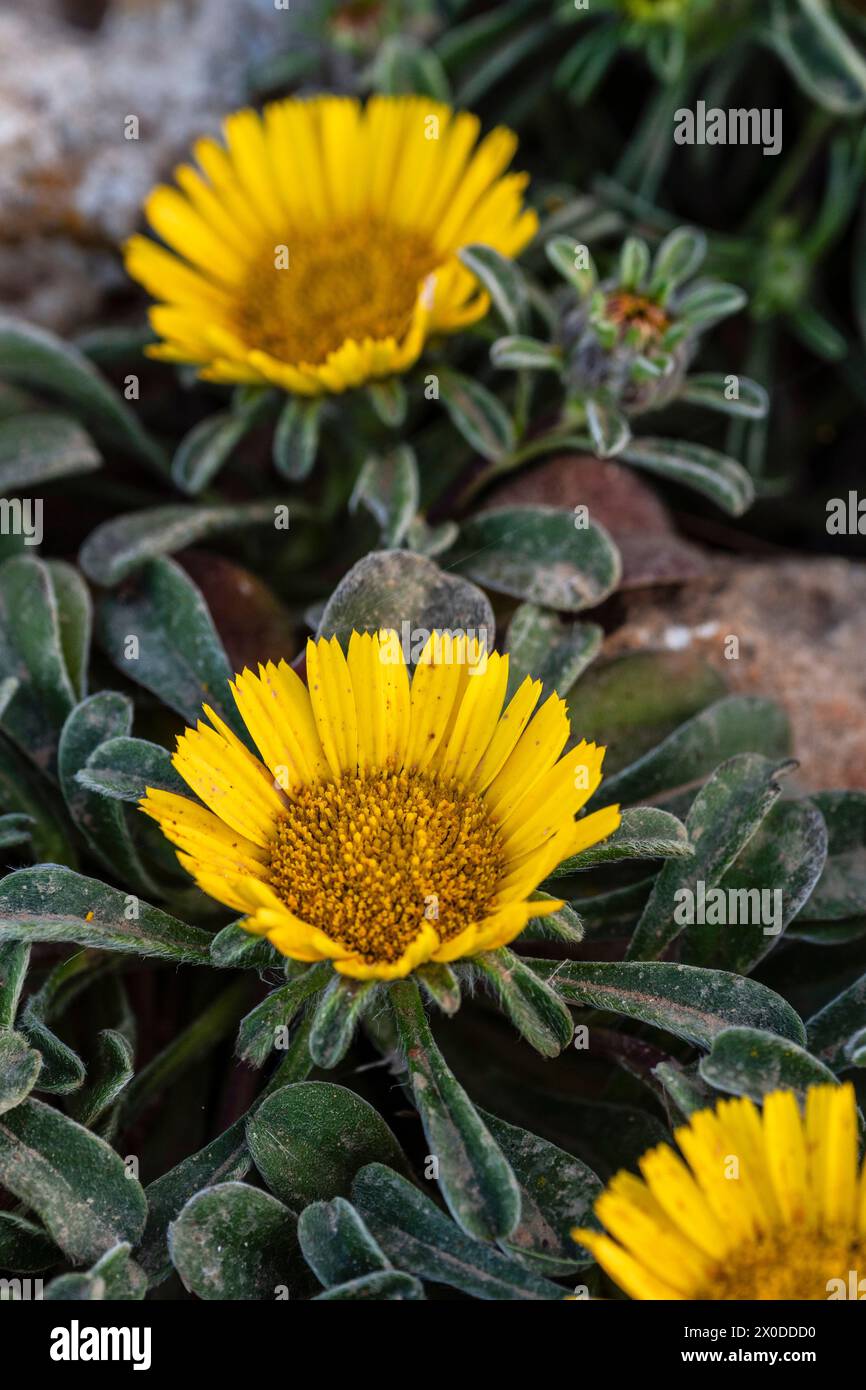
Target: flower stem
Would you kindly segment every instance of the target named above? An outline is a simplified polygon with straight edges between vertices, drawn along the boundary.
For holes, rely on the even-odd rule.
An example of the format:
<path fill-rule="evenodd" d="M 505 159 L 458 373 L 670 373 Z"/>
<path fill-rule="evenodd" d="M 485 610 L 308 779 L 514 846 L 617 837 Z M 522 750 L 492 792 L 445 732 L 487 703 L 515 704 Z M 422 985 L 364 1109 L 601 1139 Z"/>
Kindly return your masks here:
<path fill-rule="evenodd" d="M 314 1016 L 308 1012 L 303 1018 L 295 1030 L 285 1054 L 271 1076 L 267 1084 L 254 1102 L 254 1108 L 267 1096 L 280 1088 L 306 1079 L 314 1065 L 309 1049 L 309 1039 Z"/>

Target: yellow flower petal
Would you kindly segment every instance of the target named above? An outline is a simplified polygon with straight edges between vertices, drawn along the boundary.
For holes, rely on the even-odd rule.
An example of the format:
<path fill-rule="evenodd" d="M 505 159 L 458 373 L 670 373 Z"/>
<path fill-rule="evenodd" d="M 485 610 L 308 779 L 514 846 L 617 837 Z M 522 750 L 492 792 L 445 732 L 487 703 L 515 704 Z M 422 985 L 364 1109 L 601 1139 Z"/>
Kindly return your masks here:
<path fill-rule="evenodd" d="M 471 673 L 448 739 L 440 746 L 433 762 L 440 776 L 453 778 L 461 784 L 468 783 L 489 744 L 504 701 L 508 676 L 508 658 L 494 653 L 473 667 L 468 668 Z"/>
<path fill-rule="evenodd" d="M 349 643 L 348 666 L 354 692 L 358 730 L 358 769 L 388 766 L 401 767 L 409 731 L 410 693 L 408 676 L 399 642 L 388 640 L 381 642 L 378 634 L 353 632 Z"/>
<path fill-rule="evenodd" d="M 675 1227 L 645 1184 L 631 1174 L 621 1170 L 595 1203 L 595 1211 L 600 1221 L 634 1257 L 650 1267 L 657 1262 L 664 1271 L 665 1279 L 679 1292 L 686 1296 L 708 1275 L 712 1265 L 709 1257 Z"/>
<path fill-rule="evenodd" d="M 753 1238 L 757 1229 L 757 1211 L 749 1174 L 742 1162 L 742 1156 L 737 1152 L 733 1138 L 728 1134 L 715 1113 L 706 1109 L 693 1116 L 689 1125 L 676 1130 L 675 1138 L 709 1203 L 719 1220 L 730 1232 L 732 1240 Z"/>
<path fill-rule="evenodd" d="M 850 1082 L 839 1086 L 829 1085 L 810 1089 L 807 1104 L 807 1135 L 811 1168 L 814 1173 L 812 1191 L 819 1213 L 827 1225 L 853 1227 L 856 1217 L 858 1165 L 857 1159 L 858 1137 L 855 1092 Z M 810 1125 L 810 1115 L 815 1117 Z"/>
<path fill-rule="evenodd" d="M 573 1239 L 589 1251 L 613 1279 L 633 1300 L 681 1300 L 688 1296 L 680 1293 L 609 1238 L 590 1229 L 577 1227 L 571 1231 Z"/>
<path fill-rule="evenodd" d="M 764 1103 L 763 1119 L 767 1165 L 784 1219 L 789 1223 L 805 1222 L 810 1212 L 808 1196 L 807 1159 L 804 1132 L 796 1097 L 789 1091 L 776 1091 L 767 1096 Z"/>
<path fill-rule="evenodd" d="M 256 760 L 217 716 L 205 705 L 205 711 L 218 727 L 214 730 L 200 721 L 195 731 L 189 729 L 178 741 L 178 747 L 172 761 L 176 769 L 195 793 L 228 825 L 262 847 L 270 842 L 276 817 L 285 806 L 265 768 Z"/>
<path fill-rule="evenodd" d="M 460 649 L 450 634 L 439 635 L 434 633 L 427 642 L 419 658 L 411 684 L 410 731 L 405 761 L 406 765 L 424 769 L 431 763 L 438 747 L 447 734 L 462 689 Z M 434 653 L 442 659 L 433 660 Z"/>
<path fill-rule="evenodd" d="M 285 791 L 295 786 L 329 778 L 329 766 L 323 753 L 307 687 L 284 660 L 277 665 L 271 662 L 259 666 L 258 677 L 246 669 L 230 686 L 239 712 L 250 732 L 266 764 Z"/>
<path fill-rule="evenodd" d="M 529 723 L 500 771 L 487 788 L 485 798 L 494 814 L 507 810 L 508 815 L 516 813 L 519 804 L 555 763 L 569 736 L 569 725 L 564 701 L 552 694 Z"/>
<path fill-rule="evenodd" d="M 336 638 L 307 641 L 307 666 L 309 693 L 316 725 L 323 750 L 333 775 L 338 778 L 342 773 L 354 774 L 358 765 L 358 725 L 352 681 L 347 662 Z"/>
<path fill-rule="evenodd" d="M 507 706 L 497 724 L 487 748 L 470 780 L 471 787 L 478 792 L 484 791 L 499 773 L 514 749 L 531 716 L 542 690 L 542 683 L 527 676 Z"/>
<path fill-rule="evenodd" d="M 529 792 L 517 801 L 516 805 L 502 820 L 502 831 L 505 848 L 510 857 L 515 857 L 537 846 L 558 830 L 566 818 L 571 819 L 600 784 L 603 750 L 584 751 L 589 746 L 582 744 L 562 757 L 556 765 L 537 779 Z"/>
<path fill-rule="evenodd" d="M 652 1195 L 680 1233 L 696 1244 L 708 1256 L 719 1258 L 724 1257 L 729 1245 L 727 1233 L 695 1181 L 690 1171 L 669 1145 L 663 1144 L 645 1154 L 640 1161 L 640 1169 Z"/>
<path fill-rule="evenodd" d="M 438 937 L 432 925 L 423 926 L 421 933 L 396 962 L 386 964 L 366 962 L 358 956 L 335 960 L 335 969 L 339 974 L 360 980 L 371 979 L 392 980 L 404 978 L 420 965 L 433 958 L 438 941 Z"/>

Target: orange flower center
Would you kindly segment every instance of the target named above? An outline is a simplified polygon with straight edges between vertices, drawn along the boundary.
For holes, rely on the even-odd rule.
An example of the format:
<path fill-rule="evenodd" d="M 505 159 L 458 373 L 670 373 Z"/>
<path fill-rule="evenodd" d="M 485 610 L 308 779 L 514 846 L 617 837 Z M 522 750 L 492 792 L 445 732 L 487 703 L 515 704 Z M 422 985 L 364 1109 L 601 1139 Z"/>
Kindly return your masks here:
<path fill-rule="evenodd" d="M 379 219 L 363 217 L 330 226 L 327 232 L 295 228 L 287 232 L 282 242 L 265 245 L 253 259 L 241 291 L 235 317 L 237 334 L 251 348 L 265 351 L 286 363 L 320 365 L 347 341 L 402 339 L 407 332 L 423 280 L 442 261 L 424 235 Z"/>
<path fill-rule="evenodd" d="M 608 297 L 605 308 L 605 315 L 612 322 L 621 325 L 624 330 L 634 328 L 639 331 L 641 347 L 652 341 L 658 341 L 670 325 L 670 319 L 663 309 L 651 299 L 646 296 L 626 291 L 616 291 Z"/>
<path fill-rule="evenodd" d="M 298 917 L 358 952 L 368 964 L 396 962 L 429 922 L 444 942 L 487 916 L 503 870 L 504 856 L 497 828 L 482 798 L 453 784 L 422 772 L 380 770 L 298 788 L 289 811 L 279 819 L 270 864 L 270 882 L 284 903 Z"/>
<path fill-rule="evenodd" d="M 795 1227 L 772 1232 L 761 1238 L 732 1250 L 719 1265 L 706 1285 L 695 1292 L 694 1298 L 701 1300 L 780 1300 L 813 1301 L 858 1297 L 850 1291 L 863 1279 L 862 1293 L 866 1297 L 866 1240 L 847 1228 L 834 1231 L 817 1231 Z"/>

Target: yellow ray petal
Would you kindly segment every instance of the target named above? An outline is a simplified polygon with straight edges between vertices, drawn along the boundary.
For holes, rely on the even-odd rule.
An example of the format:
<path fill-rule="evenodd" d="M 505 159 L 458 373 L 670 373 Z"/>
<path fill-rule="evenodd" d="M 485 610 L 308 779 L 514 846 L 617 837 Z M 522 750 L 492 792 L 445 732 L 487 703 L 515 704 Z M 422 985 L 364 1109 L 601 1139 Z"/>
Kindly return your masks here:
<path fill-rule="evenodd" d="M 425 203 L 419 206 L 418 217 L 423 220 L 423 224 L 435 230 L 441 221 L 444 210 L 450 202 L 480 133 L 480 123 L 477 117 L 467 112 L 460 112 L 455 114 L 444 132 L 440 129 L 440 140 L 442 144 L 442 155 L 435 185 L 429 190 Z"/>
<path fill-rule="evenodd" d="M 246 895 L 239 886 L 242 881 L 228 871 L 223 872 L 185 852 L 179 850 L 177 857 L 181 865 L 192 877 L 201 891 L 217 901 L 241 913 L 249 912 L 249 902 Z"/>
<path fill-rule="evenodd" d="M 391 209 L 404 225 L 425 225 L 427 205 L 437 190 L 443 162 L 440 142 L 447 127 L 450 111 L 448 107 L 425 98 L 409 98 L 405 103 L 402 136 L 403 157 L 397 166 L 390 198 Z"/>
<path fill-rule="evenodd" d="M 446 963 L 465 957 L 471 957 L 483 951 L 495 949 L 507 944 L 518 936 L 532 917 L 544 915 L 542 903 L 517 903 L 511 902 L 500 907 L 482 921 L 468 924 L 462 931 L 441 943 L 431 958 L 437 962 Z M 552 911 L 562 904 L 551 904 Z"/>
<path fill-rule="evenodd" d="M 357 956 L 343 958 L 335 961 L 335 968 L 338 973 L 351 978 L 392 980 L 404 978 L 420 965 L 431 959 L 439 940 L 438 936 L 430 923 L 425 923 L 418 937 L 410 945 L 399 959 L 392 963 L 377 962 L 373 966 Z"/>
<path fill-rule="evenodd" d="M 287 663 L 283 661 L 276 665 L 272 662 L 260 666 L 258 677 L 247 669 L 230 685 L 239 712 L 265 762 L 282 788 L 289 791 L 299 785 L 330 778 L 330 770 L 322 750 L 307 688 Z"/>
<path fill-rule="evenodd" d="M 309 693 L 316 725 L 324 754 L 335 777 L 339 777 L 342 773 L 355 774 L 358 766 L 358 726 L 353 687 L 348 665 L 336 638 L 307 641 L 307 666 Z"/>
<path fill-rule="evenodd" d="M 247 895 L 251 915 L 249 922 L 242 924 L 249 930 L 266 936 L 282 954 L 293 956 L 302 949 L 305 953 L 300 959 L 338 959 L 353 954 L 345 945 L 296 915 L 284 904 L 269 883 L 250 879 L 237 887 Z"/>
<path fill-rule="evenodd" d="M 218 236 L 240 257 L 245 258 L 249 250 L 249 234 L 242 229 L 231 213 L 225 201 L 203 177 L 191 165 L 179 165 L 174 171 L 175 180 L 199 215 Z"/>
<path fill-rule="evenodd" d="M 588 746 L 583 744 L 568 753 L 552 768 L 538 779 L 527 794 L 511 805 L 502 820 L 502 836 L 506 854 L 515 857 L 537 846 L 562 827 L 564 820 L 571 819 L 601 783 L 601 763 L 605 749 L 597 749 L 592 745 L 593 752 L 584 751 Z"/>
<path fill-rule="evenodd" d="M 256 243 L 261 239 L 263 230 L 259 217 L 239 179 L 237 172 L 226 148 L 214 138 L 206 136 L 196 141 L 193 147 L 194 157 L 240 231 L 252 243 Z"/>
<path fill-rule="evenodd" d="M 466 235 L 466 226 L 478 201 L 491 184 L 507 166 L 513 156 L 517 143 L 515 135 L 505 128 L 498 128 L 490 133 L 479 145 L 437 229 L 435 240 L 437 248 L 445 250 L 465 244 L 473 238 Z"/>
<path fill-rule="evenodd" d="M 621 825 L 621 813 L 619 805 L 612 804 L 581 818 L 575 822 L 564 858 L 569 858 L 607 839 Z"/>
<path fill-rule="evenodd" d="M 620 1171 L 595 1203 L 595 1213 L 608 1231 L 637 1259 L 647 1266 L 657 1266 L 664 1270 L 666 1279 L 677 1291 L 686 1296 L 693 1295 L 709 1275 L 712 1268 L 712 1260 L 688 1238 L 678 1231 L 644 1183 L 629 1173 Z"/>
<path fill-rule="evenodd" d="M 689 1125 L 675 1130 L 674 1136 L 707 1200 L 720 1222 L 729 1232 L 732 1241 L 752 1239 L 759 1228 L 757 1203 L 752 1185 L 741 1154 L 736 1149 L 733 1137 L 726 1131 L 712 1111 L 706 1110 L 693 1115 Z"/>
<path fill-rule="evenodd" d="M 687 1167 L 668 1144 L 663 1144 L 644 1154 L 640 1161 L 640 1169 L 652 1195 L 680 1233 L 699 1246 L 706 1255 L 717 1259 L 723 1257 L 729 1248 L 728 1235 L 704 1196 Z"/>
<path fill-rule="evenodd" d="M 537 886 L 565 860 L 587 848 L 606 839 L 620 824 L 620 812 L 618 806 L 609 806 L 575 822 L 568 821 L 548 839 L 539 846 L 508 860 L 508 867 L 500 886 L 500 894 L 506 893 L 510 896 L 523 896 Z"/>
<path fill-rule="evenodd" d="M 578 1227 L 571 1231 L 573 1239 L 588 1250 L 619 1287 L 634 1300 L 680 1300 L 689 1297 L 677 1291 L 608 1237 L 592 1230 Z"/>
<path fill-rule="evenodd" d="M 147 787 L 145 796 L 139 804 L 139 809 L 158 823 L 166 837 L 183 850 L 225 872 L 262 876 L 269 861 L 268 850 L 233 830 L 211 811 L 179 794 Z"/>
<path fill-rule="evenodd" d="M 483 923 L 478 926 L 475 944 L 469 954 L 474 954 L 483 950 L 495 950 L 508 945 L 519 937 L 530 921 L 550 915 L 562 908 L 564 904 L 562 900 L 553 899 L 549 901 L 533 900 L 507 904 L 498 909 Z"/>
<path fill-rule="evenodd" d="M 223 315 L 230 301 L 224 291 L 211 281 L 156 243 L 143 236 L 135 235 L 125 243 L 124 253 L 127 272 L 146 287 L 151 293 L 202 313 Z"/>
<path fill-rule="evenodd" d="M 516 861 L 509 861 L 497 886 L 496 899 L 497 904 L 504 905 L 509 902 L 522 900 L 535 890 L 561 861 L 564 847 L 568 842 L 571 828 L 567 826 L 542 845 Z"/>
<path fill-rule="evenodd" d="M 348 98 L 333 98 L 321 105 L 321 136 L 324 173 L 330 192 L 331 209 L 338 218 L 351 216 L 358 213 L 364 194 L 364 179 L 366 160 L 365 142 L 358 103 Z"/>
<path fill-rule="evenodd" d="M 812 1214 L 808 1198 L 808 1175 L 805 1139 L 800 1113 L 795 1095 L 789 1091 L 774 1091 L 767 1096 L 764 1103 L 763 1122 L 767 1166 L 784 1220 L 790 1224 L 805 1224 Z"/>
<path fill-rule="evenodd" d="M 309 962 L 324 960 L 335 960 L 345 954 L 345 948 L 287 913 L 261 909 L 241 924 L 246 929 L 264 935 L 280 954 L 293 959 Z"/>
<path fill-rule="evenodd" d="M 275 789 L 267 770 L 248 751 L 208 706 L 204 710 L 218 727 L 212 730 L 200 720 L 195 731 L 189 729 L 179 738 L 177 750 L 172 760 L 175 768 L 205 804 L 230 826 L 259 845 L 270 843 L 275 819 L 284 809 L 283 799 Z"/>
<path fill-rule="evenodd" d="M 208 330 L 201 317 L 187 307 L 171 305 L 154 305 L 149 312 L 151 324 L 155 331 L 182 354 L 181 360 L 197 362 L 206 360 L 210 353 L 208 338 Z"/>
<path fill-rule="evenodd" d="M 433 765 L 440 776 L 453 778 L 462 785 L 467 784 L 489 744 L 502 708 L 508 680 L 508 658 L 494 652 L 488 657 L 482 657 L 477 666 L 468 668 L 471 673 L 449 737 L 439 748 L 433 760 Z"/>
<path fill-rule="evenodd" d="M 542 683 L 526 677 L 507 706 L 498 722 L 489 744 L 469 784 L 477 792 L 484 791 L 501 770 L 513 750 L 526 726 L 542 690 Z"/>
<path fill-rule="evenodd" d="M 322 393 L 323 387 L 315 370 L 305 371 L 300 366 L 283 363 L 264 351 L 252 349 L 247 354 L 246 359 L 253 368 L 260 373 L 262 379 L 285 390 L 307 396 L 314 396 Z"/>
<path fill-rule="evenodd" d="M 389 651 L 393 654 L 393 645 L 396 640 L 396 632 L 385 631 L 379 634 L 379 661 L 383 668 L 383 680 L 382 687 L 385 711 L 386 749 L 386 760 L 392 763 L 399 770 L 404 764 L 411 726 L 411 693 L 409 675 L 401 648 L 397 642 L 397 660 L 386 660 Z"/>
<path fill-rule="evenodd" d="M 827 1225 L 855 1229 L 857 1196 L 857 1146 L 858 1142 L 856 1100 L 853 1086 L 848 1082 L 840 1086 L 829 1085 L 810 1089 L 808 1100 L 817 1094 L 823 1095 L 822 1118 L 824 1123 L 823 1134 L 815 1136 L 823 1153 L 823 1158 L 818 1171 L 819 1196 L 818 1210 Z M 807 1134 L 808 1130 L 808 1110 L 807 1106 Z"/>
<path fill-rule="evenodd" d="M 166 186 L 158 186 L 149 196 L 145 209 L 149 221 L 165 242 L 212 278 L 229 287 L 238 286 L 244 274 L 244 260 L 218 236 L 180 193 Z"/>
<path fill-rule="evenodd" d="M 352 632 L 347 659 L 354 692 L 358 724 L 358 769 L 390 766 L 399 769 L 408 736 L 410 699 L 409 681 L 399 641 L 383 634 L 385 640 L 381 642 L 378 634 Z"/>
<path fill-rule="evenodd" d="M 486 790 L 485 799 L 493 813 L 513 813 L 523 798 L 556 762 L 569 736 L 570 728 L 564 701 L 555 694 L 550 696 L 530 721 L 504 765 Z"/>
<path fill-rule="evenodd" d="M 756 1229 L 765 1232 L 780 1224 L 782 1217 L 766 1162 L 763 1126 L 761 1116 L 751 1099 L 745 1096 L 720 1101 L 717 1107 L 718 1119 L 728 1137 L 727 1147 L 738 1156 L 742 1179 L 755 1194 L 749 1198 L 754 1210 Z"/>
<path fill-rule="evenodd" d="M 460 665 L 457 659 L 459 652 L 456 640 L 449 634 L 433 633 L 425 645 L 415 669 L 411 685 L 410 733 L 406 753 L 406 765 L 423 769 L 427 767 L 450 726 L 452 714 L 462 686 Z"/>
<path fill-rule="evenodd" d="M 358 732 L 358 770 L 363 771 L 372 766 L 379 767 L 385 763 L 385 734 L 384 703 L 381 697 L 381 666 L 377 641 L 375 647 L 371 633 L 353 631 L 348 648 L 347 661 L 354 691 Z"/>
<path fill-rule="evenodd" d="M 269 149 L 262 120 L 254 110 L 247 109 L 234 112 L 225 119 L 224 130 L 234 172 L 252 207 L 265 235 L 277 240 L 281 239 L 284 222 L 282 208 L 276 181 L 270 164 Z"/>

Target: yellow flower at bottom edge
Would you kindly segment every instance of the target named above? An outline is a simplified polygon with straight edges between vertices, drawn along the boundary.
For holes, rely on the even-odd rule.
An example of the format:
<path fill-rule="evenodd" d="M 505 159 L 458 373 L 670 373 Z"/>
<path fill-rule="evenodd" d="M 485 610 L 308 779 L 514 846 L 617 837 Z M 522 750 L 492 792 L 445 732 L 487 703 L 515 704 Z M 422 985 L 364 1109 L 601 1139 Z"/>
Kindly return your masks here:
<path fill-rule="evenodd" d="M 625 1170 L 616 1175 L 594 1205 L 596 1215 L 609 1234 L 580 1228 L 571 1232 L 626 1293 L 639 1300 L 814 1300 L 857 1297 L 858 1280 L 866 1278 L 866 1163 L 858 1174 L 858 1129 L 854 1088 L 849 1083 L 809 1087 L 803 1117 L 793 1092 L 776 1090 L 765 1097 L 762 1114 L 748 1098 L 729 1099 L 696 1114 L 674 1134 L 685 1162 L 667 1144 L 648 1151 L 639 1162 L 643 1180 Z"/>
<path fill-rule="evenodd" d="M 364 106 L 353 98 L 327 96 L 274 102 L 260 114 L 248 108 L 225 120 L 225 145 L 211 138 L 200 139 L 193 149 L 200 169 L 185 164 L 175 171 L 178 187 L 158 186 L 144 207 L 150 224 L 171 250 L 134 235 L 126 246 L 126 270 L 161 302 L 151 312 L 151 324 L 163 340 L 149 355 L 200 366 L 203 378 L 228 383 L 271 384 L 305 396 L 334 393 L 407 370 L 417 359 L 430 334 L 454 332 L 484 315 L 490 302 L 473 275 L 456 259 L 459 248 L 479 241 L 510 257 L 522 250 L 537 230 L 536 214 L 522 206 L 527 175 L 505 172 L 516 149 L 516 136 L 499 127 L 478 143 L 480 124 L 476 116 L 421 97 L 374 97 Z"/>
<path fill-rule="evenodd" d="M 562 860 L 608 836 L 620 822 L 618 807 L 607 807 L 576 822 L 575 815 L 599 786 L 604 749 L 583 742 L 561 757 L 571 731 L 563 700 L 552 694 L 533 715 L 542 684 L 527 677 L 504 709 L 509 660 L 464 635 L 433 633 L 422 653 L 411 683 L 397 636 L 352 633 L 346 657 L 336 639 L 307 643 L 308 687 L 284 661 L 244 671 L 231 686 L 241 716 L 260 753 L 258 760 L 214 712 L 180 737 L 172 763 L 200 801 L 149 787 L 140 805 L 180 850 L 179 859 L 205 893 L 246 915 L 245 928 L 267 937 L 282 954 L 303 961 L 330 959 L 339 973 L 357 978 L 400 979 L 427 960 L 446 962 L 502 946 L 517 936 L 529 920 L 559 909 L 561 902 L 530 901 L 530 895 Z"/>

